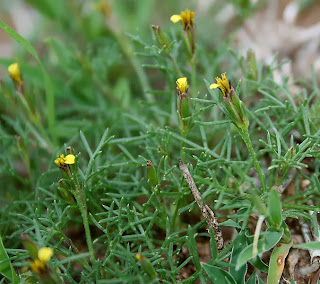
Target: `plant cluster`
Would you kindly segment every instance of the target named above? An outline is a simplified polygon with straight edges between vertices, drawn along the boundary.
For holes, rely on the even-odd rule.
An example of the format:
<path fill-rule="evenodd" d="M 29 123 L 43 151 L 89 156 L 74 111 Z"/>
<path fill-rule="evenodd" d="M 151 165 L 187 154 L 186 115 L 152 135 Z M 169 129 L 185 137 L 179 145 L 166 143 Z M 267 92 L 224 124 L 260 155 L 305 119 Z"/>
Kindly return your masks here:
<path fill-rule="evenodd" d="M 250 283 L 277 283 L 282 277 L 293 280 L 297 276 L 286 269 L 286 259 L 290 249 L 297 248 L 319 251 L 320 241 L 298 244 L 294 237 L 304 222 L 317 241 L 319 237 L 317 217 L 319 210 L 319 102 L 320 94 L 315 73 L 311 82 L 282 80 L 280 84 L 275 81 L 273 72 L 280 67 L 273 62 L 269 65 L 256 61 L 254 51 L 250 50 L 245 57 L 230 47 L 229 38 L 221 36 L 220 43 L 211 43 L 198 31 L 197 14 L 188 9 L 171 17 L 171 28 L 163 29 L 155 25 L 145 32 L 124 35 L 121 29 L 135 23 L 121 1 L 115 1 L 112 7 L 104 0 L 96 2 L 85 14 L 83 1 L 57 1 L 54 8 L 46 1 L 29 0 L 31 4 L 56 25 L 54 29 L 44 20 L 43 29 L 53 32 L 42 44 L 34 40 L 34 46 L 0 20 L 0 27 L 23 47 L 15 60 L 0 59 L 0 63 L 9 70 L 0 83 L 1 117 L 1 186 L 4 191 L 0 199 L 2 207 L 0 214 L 0 272 L 3 276 L 1 283 L 143 283 Z M 142 1 L 134 5 L 141 24 L 156 1 Z M 243 16 L 254 12 L 257 7 L 235 4 Z M 300 93 L 291 92 L 292 85 L 300 86 Z M 318 255 L 310 260 L 316 263 Z"/>

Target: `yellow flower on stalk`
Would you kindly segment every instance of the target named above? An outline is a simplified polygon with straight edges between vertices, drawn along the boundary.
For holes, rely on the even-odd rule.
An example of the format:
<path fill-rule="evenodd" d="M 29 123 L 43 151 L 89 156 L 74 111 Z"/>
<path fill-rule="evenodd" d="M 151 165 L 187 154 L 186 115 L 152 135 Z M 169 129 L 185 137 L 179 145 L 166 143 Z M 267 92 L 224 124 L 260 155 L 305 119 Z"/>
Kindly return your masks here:
<path fill-rule="evenodd" d="M 172 15 L 170 19 L 173 23 L 177 23 L 177 22 L 181 21 L 182 25 L 183 25 L 183 29 L 186 30 L 193 27 L 193 21 L 195 14 L 194 12 L 189 10 L 189 9 L 184 10 L 186 11 L 182 11 L 180 15 Z"/>
<path fill-rule="evenodd" d="M 104 0 L 100 0 L 100 1 L 94 3 L 93 5 L 94 9 L 95 9 L 103 14 L 103 16 L 107 17 L 108 15 L 109 17 L 110 12 L 110 8 L 109 4 L 105 1 Z"/>
<path fill-rule="evenodd" d="M 53 254 L 53 249 L 48 247 L 43 247 L 38 250 L 38 258 L 33 261 L 30 262 L 31 269 L 32 269 L 35 274 L 40 275 L 46 272 L 47 271 L 47 267 L 46 265 L 47 263 L 51 258 Z"/>
<path fill-rule="evenodd" d="M 19 64 L 18 63 L 14 63 L 10 65 L 9 65 L 8 69 L 8 73 L 9 77 L 13 79 L 13 81 L 17 83 L 18 84 L 20 84 L 22 82 L 22 78 L 20 72 Z"/>
<path fill-rule="evenodd" d="M 226 76 L 226 72 L 225 71 L 222 75 L 221 73 L 221 78 L 217 77 L 215 78 L 217 83 L 214 83 L 210 85 L 210 89 L 214 89 L 219 88 L 225 97 L 230 93 L 231 89 L 230 85 Z"/>
<path fill-rule="evenodd" d="M 64 166 L 66 164 L 74 164 L 75 162 L 75 156 L 71 154 L 70 154 L 65 157 L 64 154 L 61 154 L 59 158 L 58 158 L 54 161 L 56 165 L 60 166 Z"/>
<path fill-rule="evenodd" d="M 176 83 L 177 85 L 177 89 L 179 92 L 180 93 L 186 93 L 188 91 L 188 87 L 189 87 L 187 82 L 187 78 L 186 77 L 182 77 L 182 78 L 177 79 Z"/>

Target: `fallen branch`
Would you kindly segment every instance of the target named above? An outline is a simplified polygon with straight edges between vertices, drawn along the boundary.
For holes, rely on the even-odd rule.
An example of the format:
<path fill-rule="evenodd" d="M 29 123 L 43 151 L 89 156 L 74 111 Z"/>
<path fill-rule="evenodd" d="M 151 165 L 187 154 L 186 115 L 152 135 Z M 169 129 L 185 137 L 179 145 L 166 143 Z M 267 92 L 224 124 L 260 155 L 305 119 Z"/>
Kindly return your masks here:
<path fill-rule="evenodd" d="M 219 227 L 218 221 L 213 212 L 207 204 L 203 201 L 202 202 L 202 197 L 189 171 L 187 165 L 183 163 L 180 157 L 178 159 L 179 163 L 179 167 L 182 172 L 185 179 L 197 203 L 197 204 L 201 211 L 203 216 L 207 222 L 208 226 L 213 228 L 215 236 L 215 240 L 217 245 L 218 250 L 221 250 L 223 247 L 223 242 L 224 244 L 222 233 Z"/>

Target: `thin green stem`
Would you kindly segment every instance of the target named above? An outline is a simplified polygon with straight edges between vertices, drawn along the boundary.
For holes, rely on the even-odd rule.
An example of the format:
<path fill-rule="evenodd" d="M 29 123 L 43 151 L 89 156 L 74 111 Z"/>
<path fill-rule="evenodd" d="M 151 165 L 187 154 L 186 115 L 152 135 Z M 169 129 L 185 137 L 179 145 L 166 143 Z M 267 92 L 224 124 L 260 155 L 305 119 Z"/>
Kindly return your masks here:
<path fill-rule="evenodd" d="M 171 228 L 172 232 L 178 231 L 179 229 L 179 221 L 177 225 L 176 224 L 178 219 L 177 218 L 179 214 L 178 215 L 179 211 L 181 202 L 181 199 L 179 199 L 176 203 L 176 204 L 173 215 L 172 219 Z"/>
<path fill-rule="evenodd" d="M 251 157 L 253 161 L 254 165 L 259 177 L 261 183 L 262 191 L 265 192 L 266 190 L 265 176 L 264 175 L 262 172 L 260 165 L 258 161 L 252 144 L 249 133 L 247 129 L 241 129 L 239 130 L 242 137 L 242 138 L 247 146 L 248 149 Z"/>
<path fill-rule="evenodd" d="M 196 94 L 197 89 L 196 78 L 196 62 L 195 55 L 194 55 L 190 63 L 191 65 L 191 85 L 192 95 L 195 96 Z"/>
<path fill-rule="evenodd" d="M 183 76 L 181 71 L 177 63 L 171 54 L 168 55 L 168 56 L 171 61 L 176 72 L 178 76 L 178 77 L 182 77 Z"/>
<path fill-rule="evenodd" d="M 185 143 L 182 139 L 181 141 L 180 152 L 180 156 L 183 162 L 185 161 L 185 150 L 183 148 L 185 145 Z M 182 130 L 181 131 L 182 136 L 185 140 L 187 136 L 187 135 L 186 131 Z"/>
<path fill-rule="evenodd" d="M 78 184 L 76 185 L 76 189 L 73 193 L 75 197 L 80 211 L 82 216 L 85 232 L 88 249 L 90 256 L 92 264 L 93 263 L 95 262 L 95 258 L 94 253 L 90 230 L 89 226 L 88 217 L 86 205 L 84 197 L 81 191 L 80 185 Z"/>

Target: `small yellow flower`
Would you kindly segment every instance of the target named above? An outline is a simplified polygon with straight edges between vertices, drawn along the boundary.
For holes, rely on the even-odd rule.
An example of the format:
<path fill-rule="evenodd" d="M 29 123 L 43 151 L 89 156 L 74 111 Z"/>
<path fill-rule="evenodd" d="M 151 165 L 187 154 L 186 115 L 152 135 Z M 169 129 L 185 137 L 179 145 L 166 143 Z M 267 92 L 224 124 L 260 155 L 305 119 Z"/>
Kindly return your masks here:
<path fill-rule="evenodd" d="M 38 258 L 33 261 L 30 262 L 31 269 L 32 269 L 35 274 L 40 275 L 46 272 L 47 271 L 47 267 L 46 264 L 51 258 L 53 254 L 53 249 L 48 247 L 42 247 L 44 248 L 40 248 L 38 252 Z"/>
<path fill-rule="evenodd" d="M 177 88 L 180 94 L 181 93 L 186 93 L 188 91 L 188 87 L 189 87 L 187 82 L 187 78 L 186 77 L 182 77 L 182 78 L 177 79 L 176 84 L 177 84 Z"/>
<path fill-rule="evenodd" d="M 9 77 L 13 79 L 17 84 L 20 84 L 22 82 L 22 78 L 20 72 L 19 64 L 18 63 L 14 63 L 10 65 L 9 65 L 8 69 L 8 73 Z"/>
<path fill-rule="evenodd" d="M 38 253 L 38 257 L 40 261 L 46 263 L 50 260 L 53 255 L 53 249 L 49 247 L 43 247 L 39 249 Z"/>
<path fill-rule="evenodd" d="M 100 1 L 94 3 L 93 6 L 95 10 L 96 8 L 96 10 L 101 12 L 105 17 L 109 16 L 110 12 L 110 8 L 109 4 L 105 1 L 104 0 L 100 0 Z"/>
<path fill-rule="evenodd" d="M 219 88 L 223 94 L 223 96 L 227 96 L 227 94 L 229 94 L 231 90 L 231 88 L 229 84 L 228 80 L 226 76 L 226 73 L 222 73 L 224 74 L 221 74 L 221 78 L 217 77 L 216 78 L 216 82 L 218 83 L 214 83 L 210 85 L 210 89 L 212 89 Z"/>
<path fill-rule="evenodd" d="M 64 154 L 61 154 L 59 158 L 58 158 L 54 161 L 56 165 L 60 166 L 64 166 L 66 164 L 74 164 L 75 162 L 75 156 L 71 154 L 70 154 L 65 157 Z"/>
<path fill-rule="evenodd" d="M 141 257 L 143 256 L 139 253 L 136 254 L 136 259 L 139 261 L 141 261 L 143 257 Z"/>
<path fill-rule="evenodd" d="M 189 10 L 189 9 L 184 10 L 186 11 L 182 11 L 180 15 L 172 15 L 170 19 L 173 23 L 177 23 L 177 22 L 181 21 L 182 25 L 183 25 L 183 29 L 185 30 L 189 29 L 193 27 L 193 21 L 195 14 L 194 12 Z"/>

